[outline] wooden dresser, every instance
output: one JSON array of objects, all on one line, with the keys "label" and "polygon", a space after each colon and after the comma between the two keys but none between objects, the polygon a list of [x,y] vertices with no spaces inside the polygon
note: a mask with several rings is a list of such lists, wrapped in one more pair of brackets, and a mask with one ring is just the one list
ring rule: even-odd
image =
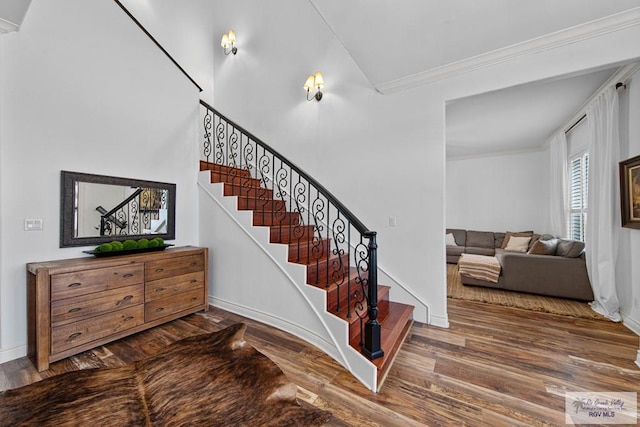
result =
[{"label": "wooden dresser", "polygon": [[39,371],[47,370],[50,363],[195,312],[208,309],[208,248],[182,247],[156,252],[96,258],[90,257],[27,264],[28,342],[28,354]]}]

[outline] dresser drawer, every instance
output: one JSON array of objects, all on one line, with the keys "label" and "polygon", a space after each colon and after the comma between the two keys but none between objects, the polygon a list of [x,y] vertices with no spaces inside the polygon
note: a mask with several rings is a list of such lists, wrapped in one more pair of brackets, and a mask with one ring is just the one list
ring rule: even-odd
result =
[{"label": "dresser drawer", "polygon": [[169,298],[159,299],[145,304],[145,321],[148,322],[179,312],[204,304],[204,291],[199,289],[178,294]]},{"label": "dresser drawer", "polygon": [[183,256],[170,259],[153,261],[145,263],[145,280],[148,281],[156,280],[204,270],[204,257],[200,254],[196,255]]},{"label": "dresser drawer", "polygon": [[128,307],[144,303],[144,284],[138,284],[130,286],[108,290],[106,291],[53,301],[51,304],[51,321],[54,326],[71,321],[76,321],[122,309]]},{"label": "dresser drawer", "polygon": [[138,305],[114,312],[90,318],[85,320],[51,328],[51,353],[53,354],[62,352],[67,350],[107,336],[144,324],[144,305]]},{"label": "dresser drawer", "polygon": [[180,293],[198,289],[202,292],[204,292],[205,280],[203,271],[192,273],[179,276],[156,280],[146,283],[145,296],[145,301],[148,302],[163,298],[166,298]]},{"label": "dresser drawer", "polygon": [[118,288],[140,283],[144,282],[144,265],[140,262],[126,265],[73,272],[69,273],[57,274],[51,276],[51,300],[63,299],[110,289]]}]

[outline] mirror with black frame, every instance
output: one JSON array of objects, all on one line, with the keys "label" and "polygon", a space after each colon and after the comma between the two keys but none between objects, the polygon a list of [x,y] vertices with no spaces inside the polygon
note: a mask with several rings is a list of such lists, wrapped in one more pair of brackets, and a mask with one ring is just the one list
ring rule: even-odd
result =
[{"label": "mirror with black frame", "polygon": [[61,220],[60,247],[97,245],[116,240],[120,241],[145,237],[159,237],[166,240],[175,239],[175,210],[176,184],[65,171],[61,171]]}]

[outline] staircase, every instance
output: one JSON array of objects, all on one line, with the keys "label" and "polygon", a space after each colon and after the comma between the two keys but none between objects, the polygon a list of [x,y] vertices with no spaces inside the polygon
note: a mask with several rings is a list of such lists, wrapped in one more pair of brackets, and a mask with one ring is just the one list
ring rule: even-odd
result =
[{"label": "staircase", "polygon": [[[251,226],[269,228],[269,244],[288,246],[287,258],[277,262],[299,264],[306,268],[306,283],[300,285],[314,287],[326,291],[326,307],[319,308],[348,324],[348,336],[340,346],[348,346],[364,358],[363,362],[374,364],[376,377],[374,389],[380,389],[393,361],[412,324],[413,306],[391,301],[389,297],[390,287],[377,284],[377,270],[375,232],[357,230],[366,230],[352,214],[331,196],[325,196],[325,189],[300,172],[295,166],[281,159],[278,154],[267,148],[269,154],[253,136],[229,121],[203,102],[209,116],[205,116],[205,135],[204,160],[200,160],[200,171],[209,173],[211,184],[223,184],[223,198],[233,197],[237,199],[236,211],[252,211]],[[211,127],[215,127],[215,142],[207,144],[207,137],[211,137]]]}]

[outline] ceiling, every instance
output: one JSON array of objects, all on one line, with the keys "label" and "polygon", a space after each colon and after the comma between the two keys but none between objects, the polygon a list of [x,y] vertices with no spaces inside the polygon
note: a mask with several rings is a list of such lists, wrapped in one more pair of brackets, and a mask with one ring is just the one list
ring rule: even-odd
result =
[{"label": "ceiling", "polygon": [[32,0],[0,0],[0,34],[2,34],[18,30],[24,18]]},{"label": "ceiling", "polygon": [[581,108],[585,101],[605,83],[619,68],[615,67],[572,77],[532,83],[461,99],[447,103],[446,114],[447,160],[519,152],[533,151],[541,149],[551,135]]},{"label": "ceiling", "polygon": [[[523,52],[530,46],[538,47],[579,36],[595,22],[618,19],[621,12],[640,7],[640,0],[542,0],[530,1],[498,0],[455,0],[451,1],[421,0],[352,0],[339,2],[334,0],[309,0],[374,87],[384,95],[431,82],[482,62],[488,63],[513,53],[515,48]],[[447,159],[462,158],[509,152],[540,149],[550,135],[580,107],[617,69],[610,68],[565,78],[539,82],[453,101],[447,105]]]}]

